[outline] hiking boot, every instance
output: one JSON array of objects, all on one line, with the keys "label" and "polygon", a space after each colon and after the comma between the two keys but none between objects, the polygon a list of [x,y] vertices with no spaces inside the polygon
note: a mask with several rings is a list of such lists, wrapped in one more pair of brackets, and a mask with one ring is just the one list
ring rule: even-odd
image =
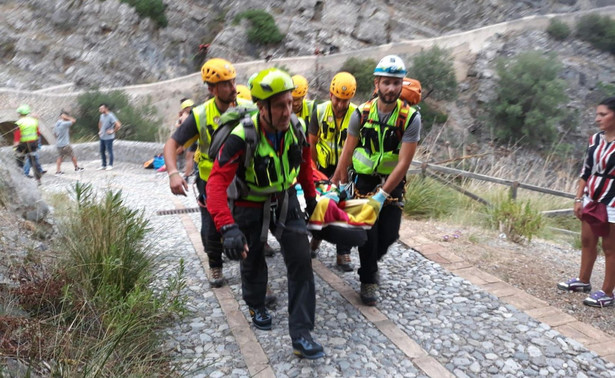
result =
[{"label": "hiking boot", "polygon": [[296,355],[301,358],[305,358],[311,360],[321,358],[325,356],[323,346],[316,342],[308,335],[307,337],[303,336],[292,340],[293,352]]},{"label": "hiking boot", "polygon": [[266,306],[270,306],[274,304],[277,300],[277,296],[275,294],[272,290],[269,284],[268,283],[265,299],[265,304]]},{"label": "hiking boot", "polygon": [[274,256],[275,252],[273,248],[267,243],[265,243],[263,250],[263,252],[266,257],[270,257]]},{"label": "hiking boot", "polygon": [[583,283],[579,278],[572,278],[565,282],[561,282],[557,284],[557,288],[561,290],[567,291],[578,292],[591,292],[591,284],[587,283]]},{"label": "hiking boot", "polygon": [[601,307],[599,308],[611,306],[614,304],[614,300],[613,296],[607,296],[605,292],[600,289],[592,294],[583,301],[583,304],[588,306],[595,307]]},{"label": "hiking boot", "polygon": [[271,330],[272,326],[272,319],[266,308],[264,306],[259,308],[255,308],[249,307],[249,312],[253,323],[256,328],[262,330]]},{"label": "hiking boot", "polygon": [[375,306],[378,298],[377,295],[378,284],[367,284],[361,283],[360,296],[363,303],[368,306]]},{"label": "hiking boot", "polygon": [[225,282],[225,279],[223,273],[222,267],[215,267],[209,269],[209,278],[210,276],[209,282],[212,287],[218,288],[223,286]]},{"label": "hiking boot", "polygon": [[347,272],[351,272],[353,271],[353,267],[351,263],[350,254],[345,254],[341,255],[337,255],[337,259],[336,263],[338,268],[342,271]]},{"label": "hiking boot", "polygon": [[317,251],[319,247],[322,240],[318,239],[317,239],[313,237],[310,242],[311,256],[312,258],[316,258],[318,253]]}]

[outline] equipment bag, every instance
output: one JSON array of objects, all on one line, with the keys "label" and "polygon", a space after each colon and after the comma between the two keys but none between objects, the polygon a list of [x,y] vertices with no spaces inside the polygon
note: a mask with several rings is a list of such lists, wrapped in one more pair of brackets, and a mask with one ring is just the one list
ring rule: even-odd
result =
[{"label": "equipment bag", "polygon": [[[215,160],[222,146],[233,130],[239,123],[243,124],[244,128],[246,147],[244,166],[248,167],[252,158],[254,155],[258,140],[258,135],[254,124],[251,117],[258,111],[257,106],[242,106],[230,108],[220,117],[220,122],[219,126],[214,132],[212,136],[210,145],[207,152],[210,159]],[[306,145],[307,141],[302,125],[294,113],[291,116],[291,124],[293,128],[301,146]]]}]

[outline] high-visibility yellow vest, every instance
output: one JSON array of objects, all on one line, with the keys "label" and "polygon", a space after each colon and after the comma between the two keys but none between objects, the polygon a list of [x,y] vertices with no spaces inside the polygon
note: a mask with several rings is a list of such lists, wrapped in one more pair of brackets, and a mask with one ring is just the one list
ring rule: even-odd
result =
[{"label": "high-visibility yellow vest", "polygon": [[318,121],[319,128],[318,141],[316,145],[317,157],[317,161],[320,168],[325,168],[337,166],[347,135],[347,130],[352,113],[356,110],[356,105],[352,103],[349,104],[349,107],[344,116],[340,125],[336,125],[336,120],[334,115],[331,100],[318,105],[316,109],[316,114]]},{"label": "high-visibility yellow vest", "polygon": [[24,117],[20,118],[14,123],[19,127],[20,131],[20,142],[29,142],[36,141],[38,138],[37,130],[38,132],[38,124],[39,124],[37,119],[29,116]]},{"label": "high-visibility yellow vest", "polygon": [[[214,131],[218,128],[221,114],[216,105],[215,98],[211,98],[202,104],[196,107],[192,110],[196,123],[199,134],[199,151],[207,151]],[[213,160],[209,159],[206,153],[195,153],[195,159],[198,163],[199,175],[205,181],[207,181],[211,172],[213,165]],[[251,101],[237,98],[236,102],[239,106],[251,104],[253,103]]]},{"label": "high-visibility yellow vest", "polygon": [[416,110],[408,105],[404,105],[402,101],[398,99],[397,104],[393,112],[385,124],[380,123],[378,115],[377,103],[377,99],[361,104],[360,109],[362,110],[360,134],[358,146],[354,150],[352,159],[353,163],[353,167],[356,172],[362,174],[376,174],[387,175],[391,173],[396,166],[399,159],[399,151],[401,147],[403,134],[406,128],[411,121]]},{"label": "high-visibility yellow vest", "polygon": [[[290,188],[294,184],[297,177],[302,159],[302,138],[296,134],[295,128],[291,125],[284,135],[283,147],[280,153],[276,152],[268,140],[259,129],[257,112],[251,119],[259,136],[253,157],[250,164],[246,167],[243,181],[248,186],[248,193],[240,199],[257,202],[265,202],[270,195],[282,192]],[[245,140],[244,125],[240,123],[231,133]],[[305,133],[305,123],[299,118],[303,132]]]}]

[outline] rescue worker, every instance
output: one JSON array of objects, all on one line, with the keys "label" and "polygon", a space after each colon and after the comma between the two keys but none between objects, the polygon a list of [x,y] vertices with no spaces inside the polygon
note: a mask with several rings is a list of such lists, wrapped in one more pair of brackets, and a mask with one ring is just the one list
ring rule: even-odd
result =
[{"label": "rescue worker", "polygon": [[214,226],[210,215],[205,205],[206,188],[213,163],[208,157],[206,151],[213,133],[217,129],[220,117],[229,107],[249,103],[244,100],[238,100],[235,84],[236,71],[234,67],[229,61],[218,58],[213,58],[204,63],[201,70],[203,81],[207,86],[212,97],[199,106],[193,108],[189,115],[175,131],[164,147],[164,154],[171,191],[175,194],[186,195],[189,186],[177,169],[176,149],[181,146],[189,146],[197,140],[203,152],[199,154],[198,167],[199,172],[196,182],[199,193],[199,202],[201,213],[201,238],[209,260],[209,282],[212,287],[221,287],[226,282],[223,273],[222,248],[220,241],[221,237]]},{"label": "rescue worker", "polygon": [[359,248],[360,262],[359,274],[361,285],[360,296],[363,303],[373,307],[378,301],[378,262],[386,253],[390,245],[398,239],[403,205],[406,173],[414,156],[420,135],[421,120],[419,112],[399,99],[401,93],[403,80],[407,72],[401,57],[390,55],[381,59],[374,71],[374,82],[377,93],[377,97],[359,106],[353,114],[348,127],[348,134],[338,166],[332,179],[334,183],[348,183],[348,169],[351,165],[356,174],[355,197],[370,197],[383,205],[377,221],[367,233],[367,242]]},{"label": "rescue worker", "polygon": [[[357,86],[355,77],[347,72],[339,72],[333,78],[330,84],[330,100],[318,105],[309,124],[308,129],[312,158],[318,169],[328,177],[333,175],[337,166],[347,135],[348,123],[357,106],[350,101],[355,95]],[[347,272],[353,271],[350,256],[351,246],[339,245],[335,246],[337,250],[336,262],[338,269]],[[320,240],[313,238],[311,244],[312,256],[315,257]]]},{"label": "rescue worker", "polygon": [[313,111],[315,102],[314,100],[307,100],[306,97],[308,92],[309,86],[307,79],[301,75],[293,75],[292,78],[295,88],[292,92],[293,104],[293,111],[298,117],[303,119],[308,126],[310,122],[310,117]]},{"label": "rescue worker", "polygon": [[[38,148],[38,139],[39,141],[38,130],[39,124],[38,119],[30,115],[31,111],[30,105],[22,104],[16,110],[19,115],[18,119],[15,123],[19,129],[20,135],[19,141],[16,146],[16,152],[21,155],[25,155],[25,159],[29,159],[33,168],[35,178],[40,181],[43,172],[39,163],[37,166],[35,159],[35,154]],[[22,159],[18,159],[21,163]]]},{"label": "rescue worker", "polygon": [[[290,75],[276,68],[271,68],[259,72],[250,84],[251,94],[259,111],[251,117],[251,122],[243,121],[235,127],[217,155],[207,188],[207,204],[217,228],[222,233],[224,252],[229,258],[241,260],[240,266],[242,285],[242,296],[248,306],[254,327],[263,330],[272,329],[272,318],[265,306],[265,297],[268,274],[263,248],[268,228],[279,242],[287,269],[288,291],[289,330],[294,353],[301,357],[312,359],[324,357],[323,347],[312,339],[310,332],[314,328],[315,314],[315,288],[305,218],[298,201],[294,185],[296,178],[302,186],[305,194],[308,214],[315,208],[316,204],[310,157],[310,150],[305,139],[304,122],[292,116],[292,92],[294,85]],[[250,149],[246,141],[248,132],[257,134],[255,144]],[[246,162],[246,150],[254,151]]]}]

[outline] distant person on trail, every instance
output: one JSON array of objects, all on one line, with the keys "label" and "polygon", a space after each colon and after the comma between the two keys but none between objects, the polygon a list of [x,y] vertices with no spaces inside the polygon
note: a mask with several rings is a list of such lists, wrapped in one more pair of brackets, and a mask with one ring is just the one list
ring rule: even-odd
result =
[{"label": "distant person on trail", "polygon": [[[280,243],[287,270],[288,292],[289,331],[294,354],[307,359],[317,359],[325,356],[323,347],[313,340],[310,333],[314,329],[316,300],[314,277],[311,262],[305,217],[299,203],[295,189],[295,181],[299,182],[303,188],[309,215],[316,205],[314,184],[312,178],[310,150],[305,137],[305,125],[292,114],[292,92],[294,85],[290,76],[280,69],[270,68],[259,72],[250,85],[252,97],[256,102],[259,111],[249,119],[239,122],[221,148],[214,163],[207,189],[208,200],[207,204],[217,228],[222,234],[225,254],[231,259],[240,260],[240,265],[243,299],[248,306],[253,325],[260,330],[271,330],[272,318],[265,306],[268,276],[267,265],[263,250],[268,230],[272,232]],[[247,137],[256,134],[254,139]]]},{"label": "distant person on trail", "polygon": [[[39,136],[38,131],[39,122],[37,118],[31,115],[31,110],[30,106],[26,104],[22,104],[16,110],[19,115],[18,119],[15,123],[19,129],[19,140],[15,142],[15,149],[18,154],[25,155],[24,159],[18,158],[18,163],[23,164],[25,159],[32,165],[34,165],[34,177],[39,180],[44,172],[38,161],[38,155],[37,153],[39,141]],[[29,175],[25,170],[28,164],[24,164],[24,174]]]},{"label": "distant person on trail", "polygon": [[[115,133],[122,127],[120,122],[113,112],[110,111],[108,105],[103,103],[99,107],[100,116],[98,125],[100,141],[100,150],[102,165],[97,170],[109,170],[113,169],[114,156],[113,153],[113,142],[115,138]],[[106,150],[109,154],[109,166],[107,163]]]},{"label": "distant person on trail", "polygon": [[405,193],[406,174],[415,153],[420,136],[420,113],[400,100],[403,80],[407,72],[401,57],[390,55],[381,59],[374,71],[374,83],[378,94],[376,98],[360,105],[352,115],[348,127],[348,134],[339,163],[332,178],[334,184],[344,184],[350,182],[348,169],[352,164],[353,177],[356,173],[355,197],[369,197],[382,205],[377,221],[367,233],[367,242],[358,248],[361,266],[358,271],[361,283],[360,296],[364,305],[375,306],[378,300],[378,286],[379,282],[378,261],[386,254],[389,247],[398,239]]},{"label": "distant person on trail", "polygon": [[[37,145],[37,152],[32,153],[34,164],[38,170],[42,175],[48,172],[43,169],[40,163],[38,149],[39,151],[41,147],[40,130],[37,131],[38,136]],[[30,175],[30,171],[32,166],[31,159],[19,159],[21,164],[23,164],[23,172],[27,177],[31,178],[34,177]],[[13,137],[14,146],[18,145],[21,137],[21,133],[19,128],[17,127],[14,133],[14,139]]]},{"label": "distant person on trail", "polygon": [[176,130],[166,143],[164,149],[164,155],[169,179],[169,183],[172,193],[178,195],[186,195],[188,188],[187,182],[182,178],[177,169],[176,150],[181,146],[188,146],[197,141],[202,150],[199,154],[198,167],[199,172],[196,183],[199,193],[198,200],[201,212],[201,239],[209,261],[209,282],[212,287],[220,287],[224,285],[225,281],[223,270],[221,235],[215,228],[210,214],[206,206],[206,189],[213,164],[213,161],[208,158],[207,149],[211,142],[212,135],[219,125],[220,116],[230,108],[237,105],[250,104],[251,102],[237,98],[237,93],[235,84],[236,72],[234,67],[229,61],[219,58],[212,58],[203,64],[201,71],[203,81],[207,86],[212,97],[199,106],[194,107],[188,116]]},{"label": "distant person on trail", "polygon": [[[334,174],[347,136],[347,129],[352,115],[357,107],[351,101],[355,94],[357,86],[355,77],[347,72],[339,72],[333,78],[330,84],[330,100],[317,105],[308,127],[309,141],[311,148],[311,156],[317,168],[329,178]],[[337,244],[336,266],[345,273],[353,271],[350,256],[351,246]],[[320,240],[313,238],[311,244],[312,256],[315,257]]]},{"label": "distant person on trail", "polygon": [[56,176],[65,173],[61,171],[61,165],[64,157],[69,157],[72,161],[76,172],[83,171],[84,169],[78,166],[77,159],[70,144],[69,132],[70,128],[76,121],[76,119],[72,117],[66,112],[62,111],[60,115],[60,118],[56,123],[54,127],[54,134],[57,140],[56,144],[58,155],[56,162],[57,169],[56,170]]},{"label": "distant person on trail", "polygon": [[594,264],[597,258],[597,246],[600,236],[605,259],[605,277],[601,289],[590,294],[582,303],[588,306],[597,307],[605,307],[614,305],[615,273],[615,206],[615,161],[613,157],[615,134],[615,97],[610,97],[605,99],[597,106],[595,119],[600,131],[590,137],[574,201],[574,214],[582,221],[581,230],[582,253],[579,276],[557,284],[559,290],[589,292],[593,289],[590,281]]}]

